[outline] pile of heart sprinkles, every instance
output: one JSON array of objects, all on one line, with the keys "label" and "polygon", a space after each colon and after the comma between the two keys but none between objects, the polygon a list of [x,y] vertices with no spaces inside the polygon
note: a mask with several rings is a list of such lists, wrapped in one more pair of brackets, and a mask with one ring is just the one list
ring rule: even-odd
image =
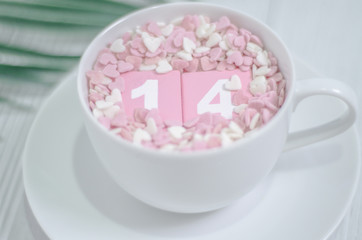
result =
[{"label": "pile of heart sprinkles", "polygon": [[[202,150],[226,146],[260,128],[273,117],[284,102],[286,82],[278,69],[277,60],[270,51],[265,50],[261,39],[246,29],[237,27],[225,16],[213,22],[206,16],[188,15],[167,23],[151,21],[142,26],[137,27],[134,31],[125,33],[100,52],[92,70],[86,72],[89,88],[89,104],[94,116],[104,127],[125,140],[151,148],[167,151],[191,151]],[[133,116],[128,116],[125,112],[122,97],[125,87],[122,74],[131,71],[154,71],[158,74],[163,74],[175,70],[182,72],[219,71],[229,71],[239,69],[244,72],[251,71],[252,79],[246,87],[242,85],[237,75],[232,75],[233,81],[224,84],[226,90],[234,92],[231,102],[234,106],[232,119],[227,119],[216,113],[204,113],[190,121],[177,125],[163,120],[160,116],[157,109],[135,108]],[[240,89],[248,88],[250,95],[246,96]]]}]

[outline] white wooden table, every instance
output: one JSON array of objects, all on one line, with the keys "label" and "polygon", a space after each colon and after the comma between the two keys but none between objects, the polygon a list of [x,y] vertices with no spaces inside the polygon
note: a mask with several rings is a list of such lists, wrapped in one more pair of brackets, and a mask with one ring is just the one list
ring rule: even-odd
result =
[{"label": "white wooden table", "polygon": [[[309,0],[299,1],[277,0],[230,0],[223,1],[222,5],[238,9],[256,17],[271,26],[282,38],[290,49],[293,55],[312,66],[314,70],[322,75],[338,79],[344,81],[355,89],[361,102],[362,94],[362,0],[336,0],[332,1],[324,0]],[[0,240],[6,239],[15,240],[38,240],[47,239],[33,217],[25,199],[21,176],[21,154],[29,128],[40,104],[44,101],[51,90],[46,84],[35,84],[24,81],[16,83],[4,80],[0,82],[0,96],[5,96],[14,100],[15,104],[0,103]],[[351,207],[340,225],[329,240],[357,240],[362,239],[362,179]],[[61,74],[45,74],[38,78],[61,79]],[[356,122],[361,138],[362,134],[362,120]],[[221,3],[215,0],[204,1],[206,2]],[[27,106],[26,111],[23,106]]]}]

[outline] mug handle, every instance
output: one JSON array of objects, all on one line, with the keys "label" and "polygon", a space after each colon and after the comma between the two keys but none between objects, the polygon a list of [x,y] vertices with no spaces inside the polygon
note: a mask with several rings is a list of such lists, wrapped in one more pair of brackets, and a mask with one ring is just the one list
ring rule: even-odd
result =
[{"label": "mug handle", "polygon": [[343,101],[347,105],[347,109],[338,117],[325,124],[295,132],[289,133],[286,144],[283,151],[287,151],[307,145],[332,137],[341,133],[348,129],[355,122],[357,115],[357,98],[355,93],[351,87],[340,81],[327,78],[313,78],[308,80],[298,81],[297,83],[293,107],[293,112],[299,103],[304,99],[310,96],[317,95],[326,95],[333,96]]}]

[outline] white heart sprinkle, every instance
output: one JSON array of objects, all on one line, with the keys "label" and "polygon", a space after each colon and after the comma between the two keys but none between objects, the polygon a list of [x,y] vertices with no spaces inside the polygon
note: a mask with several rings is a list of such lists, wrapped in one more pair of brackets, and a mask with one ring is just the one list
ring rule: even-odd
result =
[{"label": "white heart sprinkle", "polygon": [[231,49],[226,52],[226,56],[228,56],[232,55],[235,51]]},{"label": "white heart sprinkle", "polygon": [[259,120],[260,116],[260,114],[258,113],[256,113],[251,120],[250,123],[249,127],[251,130],[255,128]]},{"label": "white heart sprinkle", "polygon": [[101,82],[103,85],[107,85],[111,83],[113,81],[111,79],[107,77],[103,77]]},{"label": "white heart sprinkle", "polygon": [[114,105],[114,104],[115,103],[102,100],[97,101],[95,103],[97,108],[101,110],[106,109]]},{"label": "white heart sprinkle", "polygon": [[254,70],[254,75],[257,76],[263,76],[270,72],[271,69],[266,66],[263,66]]},{"label": "white heart sprinkle", "polygon": [[152,36],[147,32],[142,32],[141,35],[142,39],[148,38]]},{"label": "white heart sprinkle", "polygon": [[177,139],[183,138],[182,137],[183,133],[187,132],[185,131],[187,130],[183,127],[179,126],[173,126],[168,128],[168,131],[171,135],[173,137]]},{"label": "white heart sprinkle", "polygon": [[115,129],[111,129],[110,131],[115,134],[117,134],[121,132],[122,130],[122,128],[113,128]]},{"label": "white heart sprinkle", "polygon": [[233,91],[238,90],[240,90],[242,87],[241,81],[238,75],[234,74],[235,75],[232,75],[229,81],[228,81],[224,84],[224,88],[227,90]]},{"label": "white heart sprinkle", "polygon": [[157,73],[166,73],[172,71],[173,69],[172,67],[166,59],[163,59],[159,61],[156,70]]},{"label": "white heart sprinkle", "polygon": [[176,145],[172,144],[167,144],[163,145],[160,149],[162,151],[167,151],[165,152],[169,151],[172,151],[176,149]]},{"label": "white heart sprinkle", "polygon": [[176,57],[177,56],[182,59],[188,61],[192,61],[193,57],[192,57],[191,53],[185,52],[187,51],[180,51],[176,53]]},{"label": "white heart sprinkle", "polygon": [[156,24],[160,27],[165,27],[166,25],[166,23],[164,22],[156,22]]},{"label": "white heart sprinkle", "polygon": [[202,53],[207,52],[211,49],[208,47],[201,46],[201,47],[196,48],[195,51],[197,53]]},{"label": "white heart sprinkle", "polygon": [[145,37],[144,39],[143,37],[143,41],[146,47],[150,52],[154,53],[160,46],[163,40],[160,38],[149,37]]},{"label": "white heart sprinkle", "polygon": [[144,141],[150,141],[152,139],[150,134],[146,131],[140,128],[137,128],[135,132],[134,131],[133,139],[133,143],[137,144],[141,144],[143,140]]},{"label": "white heart sprinkle", "polygon": [[118,105],[114,105],[108,108],[103,110],[104,115],[109,118],[111,119],[114,118],[115,115],[120,111],[120,107]]},{"label": "white heart sprinkle", "polygon": [[142,63],[139,67],[139,70],[142,71],[148,71],[155,70],[157,66],[156,65],[156,64],[147,65],[143,64]]},{"label": "white heart sprinkle", "polygon": [[148,133],[152,134],[155,134],[156,133],[158,129],[155,121],[153,118],[148,118],[146,123],[146,127],[145,129]]},{"label": "white heart sprinkle", "polygon": [[172,22],[169,22],[173,24],[176,25],[182,24],[180,23],[182,22],[184,17],[178,17],[176,18],[170,21]]},{"label": "white heart sprinkle", "polygon": [[141,26],[136,26],[135,31],[136,33],[142,35],[143,31],[142,32]]},{"label": "white heart sprinkle", "polygon": [[215,30],[216,29],[216,25],[214,24],[202,23],[196,30],[196,36],[201,39],[209,37]]},{"label": "white heart sprinkle", "polygon": [[232,139],[235,140],[242,138],[244,135],[245,134],[235,133],[234,132],[227,135]]},{"label": "white heart sprinkle", "polygon": [[223,40],[219,42],[219,47],[224,50],[227,51],[229,50],[229,47],[225,40]]},{"label": "white heart sprinkle", "polygon": [[120,38],[120,39],[115,40],[111,45],[110,50],[113,52],[117,53],[124,52],[126,48],[125,47],[123,43],[123,39]]},{"label": "white heart sprinkle", "polygon": [[263,50],[262,49],[262,48],[256,44],[251,42],[248,42],[246,47],[246,51],[247,49],[248,51],[253,53],[257,53]]},{"label": "white heart sprinkle", "polygon": [[233,109],[235,113],[241,114],[239,113],[241,113],[247,108],[248,104],[241,104],[239,105],[234,107],[234,109]]},{"label": "white heart sprinkle", "polygon": [[193,51],[196,47],[195,43],[191,40],[188,38],[184,37],[183,40],[183,50],[184,48],[185,52],[192,53]]},{"label": "white heart sprinkle", "polygon": [[222,131],[220,135],[221,139],[222,146],[227,146],[231,144],[232,144],[233,141],[232,140],[226,132]]},{"label": "white heart sprinkle", "polygon": [[92,112],[93,112],[93,114],[97,120],[99,117],[103,117],[104,115],[102,111],[96,108],[94,108]]},{"label": "white heart sprinkle", "polygon": [[243,131],[237,123],[233,121],[232,120],[229,124],[229,127],[232,131],[233,132],[238,134],[241,135],[244,133]]},{"label": "white heart sprinkle", "polygon": [[193,140],[196,141],[202,141],[203,140],[203,136],[200,134],[196,133],[195,135],[194,133]]},{"label": "white heart sprinkle", "polygon": [[264,50],[265,51],[261,51],[257,53],[257,55],[256,59],[261,65],[266,66],[270,63],[270,61],[268,57],[268,53]]},{"label": "white heart sprinkle", "polygon": [[262,93],[262,94],[266,92],[267,88],[267,82],[265,77],[263,76],[257,76],[255,79],[250,82],[250,87],[249,89],[252,94]]},{"label": "white heart sprinkle", "polygon": [[107,96],[106,98],[106,102],[110,102],[114,103],[123,101],[122,100],[122,96],[121,93],[119,89],[116,88],[112,90],[111,95]]},{"label": "white heart sprinkle", "polygon": [[107,91],[103,89],[98,86],[95,86],[94,89],[95,90],[99,93],[103,95],[108,95],[108,92]]},{"label": "white heart sprinkle", "polygon": [[173,32],[174,26],[173,24],[168,24],[168,25],[164,27],[161,29],[161,33],[165,36],[168,36]]},{"label": "white heart sprinkle", "polygon": [[205,45],[207,47],[212,47],[218,44],[222,39],[223,38],[219,35],[221,34],[219,34],[215,32],[216,33],[211,34]]}]

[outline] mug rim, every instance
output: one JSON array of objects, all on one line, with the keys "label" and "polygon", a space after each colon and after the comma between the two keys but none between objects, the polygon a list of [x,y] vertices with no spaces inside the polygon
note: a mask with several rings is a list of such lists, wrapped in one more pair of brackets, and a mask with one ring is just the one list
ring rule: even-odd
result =
[{"label": "mug rim", "polygon": [[[260,138],[266,132],[276,124],[288,109],[288,106],[293,102],[293,94],[295,91],[295,67],[289,50],[283,40],[269,26],[252,16],[242,11],[212,3],[190,2],[177,2],[175,3],[159,4],[137,10],[118,18],[107,26],[93,38],[82,55],[79,63],[77,75],[77,87],[78,99],[80,100],[82,110],[86,113],[85,115],[96,127],[114,141],[124,146],[128,150],[151,155],[155,157],[163,158],[168,157],[184,159],[189,158],[200,157],[198,156],[206,157],[211,154],[221,154],[232,150],[239,147],[256,138]],[[277,112],[269,122],[246,137],[237,140],[227,146],[223,146],[215,148],[203,150],[186,152],[174,151],[165,151],[144,147],[125,140],[121,137],[114,134],[109,130],[103,127],[92,114],[85,100],[82,84],[86,69],[82,69],[87,57],[102,36],[113,29],[127,19],[150,11],[169,7],[189,5],[193,7],[207,7],[216,8],[242,15],[259,25],[276,39],[280,42],[285,51],[287,60],[290,65],[291,79],[289,79],[289,85],[283,105],[279,108]]]}]

